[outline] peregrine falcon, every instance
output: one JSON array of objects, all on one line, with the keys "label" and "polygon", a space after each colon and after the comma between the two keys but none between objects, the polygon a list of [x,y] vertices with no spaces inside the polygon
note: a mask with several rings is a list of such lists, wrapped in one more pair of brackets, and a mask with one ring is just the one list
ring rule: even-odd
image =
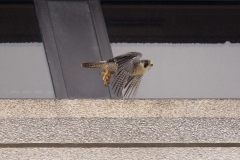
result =
[{"label": "peregrine falcon", "polygon": [[[142,78],[145,72],[149,70],[153,65],[153,63],[149,60],[139,60],[142,56],[142,54],[138,52],[128,52],[128,53],[117,56],[105,61],[93,62],[82,63],[82,67],[89,68],[100,68],[104,70],[106,72],[102,72],[100,73],[104,75],[103,76],[104,85],[108,86],[111,83],[111,86],[115,94],[118,96],[122,94],[123,89],[126,89],[124,94],[123,97],[126,98],[135,98],[136,94]],[[111,78],[113,74],[113,78],[112,83]]]}]

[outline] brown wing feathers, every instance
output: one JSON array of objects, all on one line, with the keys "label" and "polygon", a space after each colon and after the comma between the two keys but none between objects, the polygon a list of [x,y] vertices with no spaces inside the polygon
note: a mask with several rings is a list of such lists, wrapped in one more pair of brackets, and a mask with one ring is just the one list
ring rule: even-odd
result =
[{"label": "brown wing feathers", "polygon": [[[113,58],[115,62],[118,66],[117,72],[115,73],[113,82],[112,83],[112,88],[115,94],[118,96],[123,93],[122,92],[123,88],[125,88],[127,83],[128,84],[131,82],[128,82],[130,76],[133,70],[135,62],[136,63],[138,63],[140,58],[141,58],[142,54],[137,52],[130,52],[123,55],[118,56],[114,58]],[[132,83],[133,86],[136,83]]]},{"label": "brown wing feathers", "polygon": [[140,75],[136,76],[130,77],[125,87],[126,88],[127,88],[124,94],[124,97],[127,98],[131,98],[129,97],[135,98],[136,94],[140,84],[142,77],[142,75]]}]

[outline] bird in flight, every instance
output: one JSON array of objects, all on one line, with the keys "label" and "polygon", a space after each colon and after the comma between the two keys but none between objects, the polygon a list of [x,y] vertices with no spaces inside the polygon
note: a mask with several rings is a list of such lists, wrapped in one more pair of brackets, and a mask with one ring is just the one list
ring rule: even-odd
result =
[{"label": "bird in flight", "polygon": [[[149,70],[153,65],[153,63],[149,60],[139,60],[142,56],[142,54],[138,52],[128,52],[128,53],[117,56],[105,61],[93,62],[82,63],[81,67],[88,68],[100,68],[104,70],[105,71],[100,73],[103,74],[103,81],[105,86],[108,86],[111,82],[111,86],[114,92],[117,96],[122,95],[123,88],[124,89],[126,89],[124,94],[123,97],[126,98],[135,98],[138,89],[142,78],[145,72]],[[113,74],[113,78],[112,83],[111,80]]]}]

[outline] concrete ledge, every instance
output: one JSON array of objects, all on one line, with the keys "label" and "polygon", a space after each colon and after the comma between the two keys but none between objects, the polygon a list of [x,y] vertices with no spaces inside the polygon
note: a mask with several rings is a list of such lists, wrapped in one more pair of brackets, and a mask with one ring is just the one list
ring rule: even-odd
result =
[{"label": "concrete ledge", "polygon": [[79,159],[83,160],[88,159],[131,159],[135,160],[136,159],[146,160],[153,159],[176,160],[182,159],[187,160],[201,160],[205,159],[212,160],[210,159],[217,160],[235,160],[240,159],[240,148],[69,148],[14,148],[2,148],[0,151],[0,159],[20,159],[25,160],[32,159],[30,160],[41,159],[57,159],[62,160]]},{"label": "concrete ledge", "polygon": [[0,119],[0,142],[3,143],[240,143],[240,119],[228,118],[133,118],[58,118],[20,118],[10,119]]},{"label": "concrete ledge", "polygon": [[0,143],[240,143],[240,101],[238,100],[137,100],[133,101],[115,100],[0,100]]},{"label": "concrete ledge", "polygon": [[95,117],[104,118],[132,118],[155,117],[169,118],[188,117],[197,117],[218,118],[222,118],[226,117],[231,118],[240,118],[240,100],[0,100],[0,118],[65,118],[63,117],[80,118],[82,117],[87,118],[91,118]]}]

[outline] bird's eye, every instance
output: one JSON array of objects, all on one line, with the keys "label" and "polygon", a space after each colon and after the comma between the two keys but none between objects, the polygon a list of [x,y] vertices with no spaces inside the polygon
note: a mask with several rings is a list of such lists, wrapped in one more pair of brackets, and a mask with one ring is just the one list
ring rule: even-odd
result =
[{"label": "bird's eye", "polygon": [[149,64],[148,60],[147,63],[145,60],[144,64],[144,68],[146,68]]}]

